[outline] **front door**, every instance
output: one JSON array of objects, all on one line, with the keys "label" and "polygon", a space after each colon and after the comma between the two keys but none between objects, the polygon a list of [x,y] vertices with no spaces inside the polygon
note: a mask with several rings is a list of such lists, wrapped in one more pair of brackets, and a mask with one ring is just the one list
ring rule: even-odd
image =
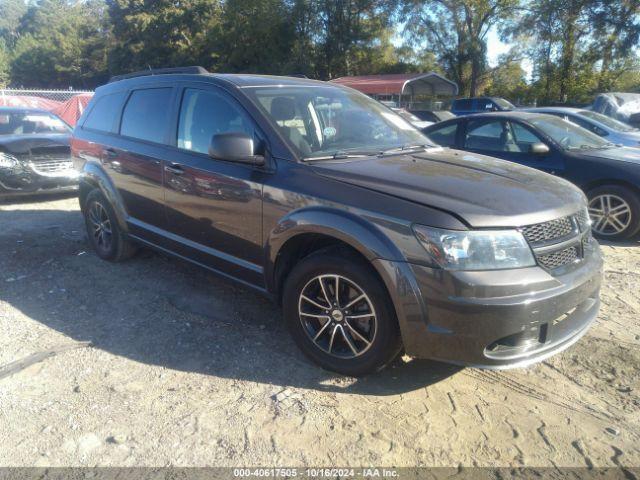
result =
[{"label": "front door", "polygon": [[184,87],[179,94],[179,113],[176,128],[175,150],[164,168],[164,177],[167,229],[174,243],[173,248],[181,250],[185,255],[210,267],[254,284],[263,285],[262,265],[263,261],[262,228],[262,187],[266,173],[266,168],[210,158],[208,149],[213,134],[233,132],[242,132],[254,136],[257,144],[259,135],[253,121],[239,103],[225,91],[217,87],[209,86]]},{"label": "front door", "polygon": [[533,153],[530,148],[537,143],[544,143],[548,146],[531,128],[517,121],[502,119],[476,119],[468,121],[463,137],[463,149],[514,162],[556,175],[562,176],[564,172],[564,159],[551,145],[548,153]]}]

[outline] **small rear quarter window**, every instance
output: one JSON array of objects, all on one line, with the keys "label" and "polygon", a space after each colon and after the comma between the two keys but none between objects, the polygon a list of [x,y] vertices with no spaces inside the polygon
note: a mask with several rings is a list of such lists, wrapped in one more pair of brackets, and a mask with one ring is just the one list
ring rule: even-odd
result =
[{"label": "small rear quarter window", "polygon": [[86,120],[84,121],[83,128],[106,132],[111,132],[114,126],[115,121],[118,116],[124,100],[126,92],[116,92],[118,93],[108,94],[96,99],[96,103],[89,113]]}]

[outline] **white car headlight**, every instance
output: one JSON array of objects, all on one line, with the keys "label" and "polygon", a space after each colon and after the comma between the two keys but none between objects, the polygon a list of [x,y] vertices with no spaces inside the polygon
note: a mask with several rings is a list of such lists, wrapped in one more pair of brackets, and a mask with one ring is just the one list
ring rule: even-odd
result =
[{"label": "white car headlight", "polygon": [[456,231],[439,229],[418,225],[414,225],[413,229],[416,236],[436,264],[443,268],[453,270],[493,270],[519,268],[534,266],[536,262],[531,249],[521,233],[515,230]]},{"label": "white car headlight", "polygon": [[14,167],[18,164],[18,160],[14,157],[13,156],[6,153],[0,152],[0,168],[4,168],[9,169]]}]

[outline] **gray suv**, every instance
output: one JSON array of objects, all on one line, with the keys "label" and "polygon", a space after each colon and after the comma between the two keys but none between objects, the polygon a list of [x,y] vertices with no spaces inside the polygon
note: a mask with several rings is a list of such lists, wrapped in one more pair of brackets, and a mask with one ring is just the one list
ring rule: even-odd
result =
[{"label": "gray suv", "polygon": [[586,332],[598,313],[602,262],[598,246],[591,236],[584,194],[568,182],[537,171],[484,156],[437,147],[394,112],[366,96],[345,87],[307,79],[252,75],[209,74],[199,67],[144,72],[118,78],[98,90],[75,130],[71,152],[81,172],[80,202],[92,246],[101,258],[115,262],[130,257],[141,244],[182,258],[266,294],[282,304],[286,323],[301,350],[322,367],[349,375],[361,375],[379,369],[401,354],[487,368],[519,366],[543,359],[571,345]]}]

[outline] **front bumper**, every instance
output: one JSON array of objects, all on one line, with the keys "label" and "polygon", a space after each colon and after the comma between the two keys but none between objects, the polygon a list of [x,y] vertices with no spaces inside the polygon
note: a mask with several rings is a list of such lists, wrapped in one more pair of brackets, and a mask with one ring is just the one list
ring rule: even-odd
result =
[{"label": "front bumper", "polygon": [[30,163],[22,162],[11,168],[0,168],[0,196],[29,195],[40,193],[47,193],[77,189],[79,180],[79,175],[77,171],[71,167],[67,169],[47,172],[39,170],[37,165]]},{"label": "front bumper", "polygon": [[593,240],[583,262],[550,273],[540,267],[495,271],[471,272],[456,272],[399,262],[376,260],[376,264],[389,288],[398,316],[406,352],[411,356],[482,368],[506,368],[524,366],[544,359],[566,348],[577,341],[588,329],[597,316],[603,264],[598,245]]}]

